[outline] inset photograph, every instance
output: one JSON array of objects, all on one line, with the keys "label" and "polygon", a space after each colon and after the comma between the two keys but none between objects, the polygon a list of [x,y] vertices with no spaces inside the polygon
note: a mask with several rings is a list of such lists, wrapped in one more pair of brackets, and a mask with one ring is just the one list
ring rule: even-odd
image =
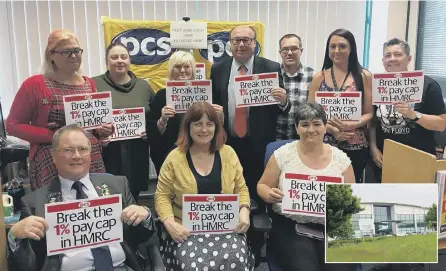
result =
[{"label": "inset photograph", "polygon": [[439,188],[437,184],[327,184],[326,191],[326,263],[438,263],[438,230],[437,219],[438,209],[437,205]]}]

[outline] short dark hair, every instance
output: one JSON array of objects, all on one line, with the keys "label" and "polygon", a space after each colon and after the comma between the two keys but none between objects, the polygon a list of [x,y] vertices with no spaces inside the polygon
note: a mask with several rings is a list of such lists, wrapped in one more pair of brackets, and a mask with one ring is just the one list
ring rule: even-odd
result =
[{"label": "short dark hair", "polygon": [[203,115],[206,114],[210,121],[214,122],[215,126],[214,136],[211,141],[210,148],[210,152],[214,152],[220,149],[224,145],[225,141],[225,134],[222,123],[219,118],[217,113],[210,103],[204,102],[196,102],[191,106],[185,114],[181,124],[180,131],[177,141],[177,145],[179,149],[183,152],[187,152],[192,145],[193,141],[190,135],[190,123],[200,120]]},{"label": "short dark hair", "polygon": [[229,37],[230,40],[232,36],[232,32],[238,27],[248,27],[253,31],[254,35],[253,39],[256,40],[257,35],[256,32],[255,28],[253,26],[245,25],[239,25],[234,27],[230,30]]},{"label": "short dark hair", "polygon": [[298,126],[300,121],[306,121],[315,119],[319,119],[323,121],[324,125],[328,124],[327,123],[327,116],[323,108],[323,106],[317,103],[304,103],[300,105],[299,106],[296,111],[295,121],[295,125]]},{"label": "short dark hair", "polygon": [[105,53],[106,63],[109,55],[110,50],[115,47],[120,46],[126,49],[127,52],[130,57],[130,53],[127,47],[127,46],[122,43],[118,41],[115,41],[108,45],[108,47],[106,49]]},{"label": "short dark hair", "polygon": [[79,126],[78,124],[71,124],[62,127],[55,132],[53,136],[52,143],[52,149],[55,150],[58,148],[59,144],[60,138],[64,133],[69,132],[78,132],[83,133],[88,140],[89,144],[90,148],[91,147],[90,134]]},{"label": "short dark hair", "polygon": [[390,46],[396,45],[400,45],[402,48],[405,54],[408,56],[410,55],[410,48],[409,44],[405,41],[397,38],[393,38],[383,44],[383,53],[385,49],[386,48]]},{"label": "short dark hair", "polygon": [[298,39],[299,41],[299,45],[301,48],[302,50],[302,41],[300,37],[298,35],[294,34],[285,34],[279,41],[279,46],[280,50],[282,48],[281,45],[282,40],[285,39],[293,38],[293,37]]}]

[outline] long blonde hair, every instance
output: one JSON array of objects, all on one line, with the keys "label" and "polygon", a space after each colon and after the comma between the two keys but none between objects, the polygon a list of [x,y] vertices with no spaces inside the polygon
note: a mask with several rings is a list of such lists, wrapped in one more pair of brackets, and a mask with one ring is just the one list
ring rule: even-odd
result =
[{"label": "long blonde hair", "polygon": [[196,63],[194,58],[189,52],[183,51],[177,51],[170,56],[168,64],[168,72],[167,79],[169,80],[173,80],[173,75],[172,77],[173,70],[176,65],[183,65],[187,63],[191,65],[192,71],[192,76],[191,80],[195,80],[196,74]]},{"label": "long blonde hair", "polygon": [[[41,66],[41,73],[44,75],[49,76],[55,73],[57,68],[54,63],[50,58],[51,51],[55,49],[61,42],[66,40],[73,39],[77,42],[79,43],[77,36],[75,34],[68,30],[63,29],[59,29],[54,31],[49,35],[47,45],[45,51],[44,60]],[[77,72],[77,74],[81,74],[81,67]]]}]

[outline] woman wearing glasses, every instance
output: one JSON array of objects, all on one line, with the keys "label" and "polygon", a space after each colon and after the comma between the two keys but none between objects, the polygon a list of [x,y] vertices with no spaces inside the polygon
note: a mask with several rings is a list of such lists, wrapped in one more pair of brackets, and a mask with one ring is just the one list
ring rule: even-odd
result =
[{"label": "woman wearing glasses", "polygon": [[[167,155],[174,147],[179,134],[180,126],[184,114],[177,114],[174,108],[166,104],[166,90],[165,88],[158,91],[153,99],[150,103],[150,110],[149,118],[147,125],[148,136],[151,148],[151,157],[158,175],[162,165]],[[196,72],[196,63],[193,57],[189,52],[181,51],[174,52],[169,59],[167,81],[174,81],[195,80]],[[213,105],[214,108],[221,116],[223,111],[222,107],[218,105]]]},{"label": "woman wearing glasses", "polygon": [[[30,142],[29,165],[29,173],[32,189],[38,189],[59,176],[51,158],[51,145],[53,135],[57,129],[65,125],[65,117],[63,101],[63,95],[69,95],[96,92],[96,87],[94,81],[87,77],[79,75],[83,51],[80,47],[77,37],[72,33],[66,30],[56,30],[49,35],[41,74],[32,76],[23,82],[14,99],[6,124],[8,134]],[[91,148],[91,161],[90,172],[106,172],[101,153],[101,146],[112,133],[112,124],[106,124],[90,132]],[[83,165],[72,164],[71,167],[78,167]],[[81,155],[88,155],[90,152],[82,152]]]}]

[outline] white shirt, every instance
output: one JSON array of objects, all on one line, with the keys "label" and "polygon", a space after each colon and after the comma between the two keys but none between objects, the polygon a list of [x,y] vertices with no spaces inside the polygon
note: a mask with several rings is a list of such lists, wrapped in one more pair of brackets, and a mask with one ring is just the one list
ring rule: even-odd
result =
[{"label": "white shirt", "polygon": [[[79,250],[65,253],[62,259],[61,271],[89,271],[94,270],[94,261],[91,249],[82,249],[84,250]],[[76,200],[76,190],[72,186],[74,181],[69,180],[59,176],[61,184],[62,199],[65,203],[65,201]],[[113,266],[116,267],[124,263],[126,257],[124,251],[119,243],[117,243],[108,245],[112,256]],[[78,181],[82,182],[84,184],[82,188],[85,194],[90,198],[95,198],[99,197],[91,181],[88,174]]]},{"label": "white shirt", "polygon": [[[62,258],[61,267],[61,271],[90,271],[95,270],[93,256],[90,248],[86,249],[80,250],[65,253]],[[74,182],[59,176],[61,184],[62,200],[67,201],[76,200],[76,190],[71,188]],[[126,259],[125,253],[120,244],[117,243],[108,245],[111,255],[114,267],[122,265]],[[89,177],[89,173],[78,181],[83,183],[82,189],[89,198],[95,198],[99,197]],[[21,240],[17,240],[14,242],[8,234],[8,239],[11,250],[16,251],[20,245]]]},{"label": "white shirt", "polygon": [[[297,172],[305,174],[324,176],[343,177],[343,172],[351,165],[351,161],[347,155],[336,147],[330,146],[332,157],[329,165],[322,169],[318,169],[318,170],[307,167],[302,161],[299,156],[296,145],[299,140],[294,141],[284,145],[278,149],[273,154],[277,162],[280,173],[278,189],[282,190],[283,181],[286,172]],[[314,217],[301,215],[282,214],[282,203],[274,203],[271,208],[277,213],[285,216],[299,223],[312,223],[325,224],[325,218]]]},{"label": "white shirt", "polygon": [[[235,86],[235,77],[241,75],[239,70],[241,65],[244,64],[247,70],[245,75],[250,75],[253,73],[253,69],[254,55],[249,60],[244,63],[240,63],[233,58],[230,74],[229,82],[228,87],[228,114],[229,120],[228,124],[230,135],[236,136],[233,126],[234,125],[234,121],[236,105],[235,93],[237,90]],[[248,109],[247,117],[249,117],[249,107]],[[249,124],[248,126],[248,135],[249,133]]]}]

